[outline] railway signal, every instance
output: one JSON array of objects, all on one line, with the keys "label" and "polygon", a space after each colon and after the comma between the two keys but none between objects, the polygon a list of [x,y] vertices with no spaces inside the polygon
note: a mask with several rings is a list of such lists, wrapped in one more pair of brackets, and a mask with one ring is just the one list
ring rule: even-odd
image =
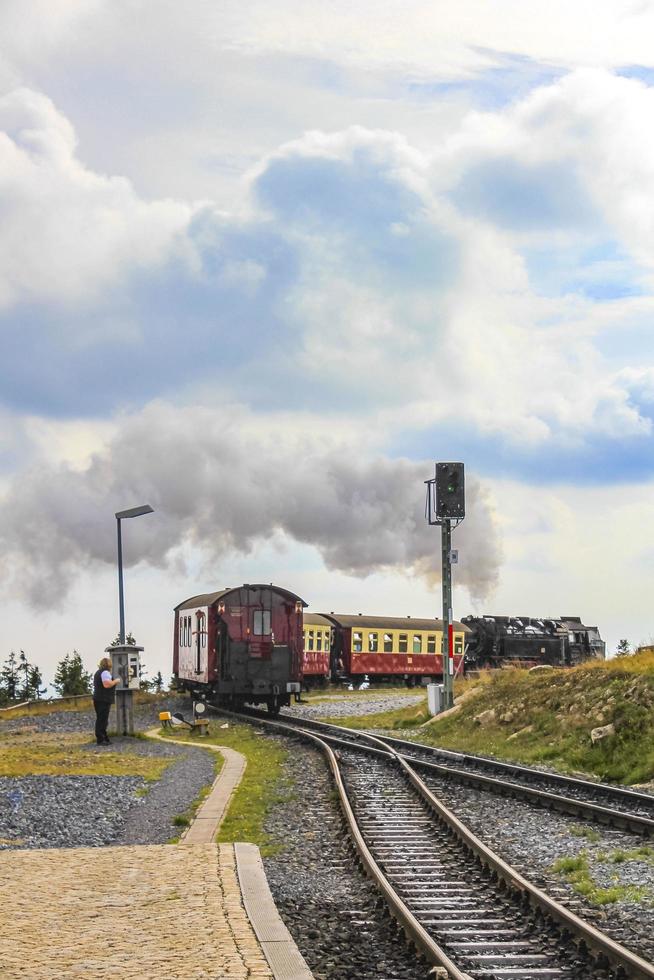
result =
[{"label": "railway signal", "polygon": [[426,514],[429,525],[441,525],[442,577],[442,587],[443,621],[447,623],[447,629],[443,652],[443,705],[446,710],[453,706],[454,655],[451,566],[458,561],[458,551],[453,552],[451,546],[452,522],[456,527],[465,517],[465,493],[464,464],[460,462],[437,462],[435,466],[435,478],[425,482],[427,486]]},{"label": "railway signal", "polygon": [[442,462],[436,464],[436,515],[441,519],[462,519],[465,515],[465,497],[464,464],[459,462]]}]

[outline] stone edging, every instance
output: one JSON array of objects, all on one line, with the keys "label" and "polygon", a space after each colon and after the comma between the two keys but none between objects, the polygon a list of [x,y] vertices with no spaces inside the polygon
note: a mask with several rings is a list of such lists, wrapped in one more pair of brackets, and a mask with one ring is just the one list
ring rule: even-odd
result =
[{"label": "stone edging", "polygon": [[180,844],[209,843],[213,841],[216,833],[227,811],[231,798],[241,779],[246,767],[246,760],[243,755],[230,748],[211,744],[193,743],[177,739],[166,738],[160,735],[155,728],[145,733],[147,737],[169,743],[206,749],[220,753],[225,758],[225,764],[215,780],[209,795],[197,811],[190,825],[185,831],[180,840]]}]

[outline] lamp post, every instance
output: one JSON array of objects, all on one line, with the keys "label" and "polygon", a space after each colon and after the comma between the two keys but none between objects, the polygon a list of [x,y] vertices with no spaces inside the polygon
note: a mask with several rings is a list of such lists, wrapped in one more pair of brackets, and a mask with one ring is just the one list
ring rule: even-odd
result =
[{"label": "lamp post", "polygon": [[148,504],[137,507],[121,511],[115,513],[117,525],[118,567],[119,591],[119,640],[121,646],[125,644],[124,598],[123,581],[122,553],[121,522],[122,519],[133,518],[153,512],[153,508]]},{"label": "lamp post", "polygon": [[153,512],[151,505],[143,505],[138,507],[116,512],[117,528],[119,592],[119,610],[120,624],[118,645],[107,647],[106,651],[112,655],[112,673],[119,675],[120,682],[116,689],[117,730],[125,735],[134,733],[132,696],[133,690],[139,688],[140,668],[140,654],[144,648],[125,644],[125,625],[122,556],[121,520],[136,517]]}]

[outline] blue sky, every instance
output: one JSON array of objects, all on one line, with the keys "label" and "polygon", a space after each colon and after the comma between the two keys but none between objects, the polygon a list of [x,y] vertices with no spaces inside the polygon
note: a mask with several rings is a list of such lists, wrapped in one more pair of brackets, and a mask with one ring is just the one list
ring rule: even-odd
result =
[{"label": "blue sky", "polygon": [[653,230],[654,226],[654,58],[646,41],[654,25],[649,5],[594,2],[588,38],[589,5],[507,0],[492,12],[478,0],[452,4],[323,5],[285,0],[273,10],[257,0],[221,4],[87,0],[35,4],[36,13],[11,0],[0,11],[0,337],[0,571],[6,603],[1,654],[22,648],[49,671],[74,646],[92,663],[116,631],[114,511],[146,501],[156,507],[151,519],[130,522],[126,553],[134,587],[128,619],[154,669],[168,670],[171,608],[188,595],[243,580],[275,580],[305,596],[312,608],[430,615],[439,613],[437,540],[422,521],[423,487],[436,459],[462,459],[468,468],[469,511],[459,535],[456,612],[575,614],[600,626],[612,647],[622,635],[641,642],[654,634],[644,590],[651,565],[651,491],[654,474]]}]

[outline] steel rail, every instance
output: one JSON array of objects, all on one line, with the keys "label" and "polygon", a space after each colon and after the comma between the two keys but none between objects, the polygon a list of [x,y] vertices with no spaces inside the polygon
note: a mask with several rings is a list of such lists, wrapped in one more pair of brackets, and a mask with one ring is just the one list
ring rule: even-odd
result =
[{"label": "steel rail", "polygon": [[[456,753],[443,753],[437,749],[431,752],[431,747],[382,735],[374,735],[375,740],[392,749],[396,744],[406,751],[398,753],[417,768],[429,769],[447,778],[506,796],[521,797],[533,803],[541,803],[559,811],[647,836],[654,836],[654,818],[623,810],[615,809],[595,802],[536,788],[525,782],[511,782],[473,770],[460,769],[453,765],[445,765],[416,757],[409,752],[426,752],[438,756],[443,754],[462,762],[471,761],[476,762],[480,757]],[[619,800],[645,804],[654,810],[654,796],[620,787],[544,772],[530,768],[500,763],[497,768],[512,775],[519,774],[547,782],[617,797]],[[361,730],[311,720],[307,722],[285,716],[290,723],[308,727],[324,733],[325,737],[341,738],[345,732],[350,738],[368,733]],[[493,769],[494,763],[489,760],[489,768]]]},{"label": "steel rail", "polygon": [[[278,719],[273,719],[234,712],[207,702],[207,706],[222,715],[238,718],[249,723],[253,720],[277,730],[281,730],[315,743],[326,757],[337,790],[342,811],[355,848],[366,872],[382,894],[390,911],[407,936],[429,962],[444,969],[451,980],[472,980],[469,974],[462,972],[428,933],[402,900],[385,876],[371,853],[359,828],[348,795],[336,755],[325,739],[306,729],[302,729]],[[389,756],[389,752],[383,750],[382,755]]]},{"label": "steel rail", "polygon": [[[451,980],[472,980],[469,974],[462,972],[424,928],[399,896],[382,871],[371,853],[359,828],[351,805],[336,756],[326,741],[308,730],[303,730],[301,736],[317,744],[327,758],[338,793],[341,806],[354,846],[366,871],[384,897],[391,912],[407,936],[421,953],[433,964],[443,968]],[[288,727],[287,730],[297,733],[298,729]],[[279,722],[266,722],[277,727]]]},{"label": "steel rail", "polygon": [[[481,862],[517,896],[524,899],[578,939],[587,947],[635,980],[654,980],[654,966],[610,938],[557,902],[521,875],[487,846],[438,800],[405,758],[385,743],[382,738],[363,732],[347,731],[376,744],[376,753],[386,755],[391,754],[401,768],[405,776],[435,814]],[[388,900],[394,895],[393,907],[404,922],[404,915],[414,918],[378,867],[356,825],[356,821],[343,784],[343,794],[347,801],[346,818],[362,860]],[[277,728],[319,743],[331,741],[331,737],[320,737],[310,730],[282,721],[229,712],[211,705],[214,709],[247,721],[256,720],[272,728]],[[452,980],[470,980],[469,974],[462,974],[455,965],[446,966],[445,961],[451,962],[436,943],[431,955],[442,955],[444,959],[439,961],[451,974]],[[406,922],[411,938],[424,936],[430,944],[434,942],[416,919],[417,932]],[[326,743],[324,751],[334,755]],[[353,742],[346,742],[347,747],[356,748]],[[421,949],[426,948],[415,939]],[[343,798],[339,786],[339,798]]]},{"label": "steel rail", "polygon": [[[654,819],[613,809],[588,801],[576,799],[529,786],[506,782],[494,777],[442,765],[401,753],[397,755],[415,768],[432,772],[441,777],[500,795],[521,799],[538,806],[544,806],[582,819],[586,819],[646,836],[654,836]],[[380,748],[363,745],[336,735],[323,733],[323,737],[332,744],[368,752],[390,755],[392,750],[383,738],[379,738]],[[358,732],[361,737],[377,738],[368,733]]]},{"label": "steel rail", "polygon": [[604,956],[615,966],[628,971],[628,976],[642,980],[652,980],[654,976],[654,966],[614,941],[550,897],[517,872],[470,831],[433,794],[407,762],[398,753],[398,760],[411,784],[417,789],[428,804],[471,851],[515,892],[528,898],[530,903],[555,920],[565,929],[573,933],[597,953]]},{"label": "steel rail", "polygon": [[461,753],[407,740],[397,739],[391,736],[377,736],[387,744],[406,749],[412,748],[457,761],[492,770],[539,779],[555,784],[577,787],[593,792],[603,792],[628,801],[639,801],[654,808],[654,795],[618,785],[613,785],[554,772],[546,771],[468,753]]}]

